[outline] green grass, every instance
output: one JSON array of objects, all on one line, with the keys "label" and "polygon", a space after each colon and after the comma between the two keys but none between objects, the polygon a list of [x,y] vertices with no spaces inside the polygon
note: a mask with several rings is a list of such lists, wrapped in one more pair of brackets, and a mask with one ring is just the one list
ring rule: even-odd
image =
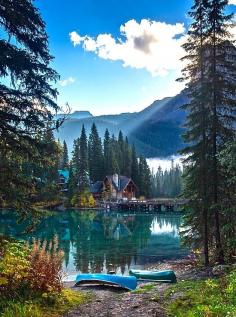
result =
[{"label": "green grass", "polygon": [[167,307],[168,316],[173,317],[236,317],[236,271],[221,279],[210,279],[203,281],[187,281],[181,282],[170,288],[166,291],[165,296]]},{"label": "green grass", "polygon": [[28,300],[9,301],[9,302],[4,301],[1,311],[0,316],[3,317],[54,317],[58,317],[86,302],[91,299],[91,295],[81,293],[81,292],[68,289],[64,289],[60,295],[54,296],[46,294],[43,294],[42,298],[39,297]]},{"label": "green grass", "polygon": [[139,287],[139,288],[132,292],[132,293],[139,294],[146,293],[152,290],[154,290],[152,289],[156,286],[153,284],[146,284]]}]

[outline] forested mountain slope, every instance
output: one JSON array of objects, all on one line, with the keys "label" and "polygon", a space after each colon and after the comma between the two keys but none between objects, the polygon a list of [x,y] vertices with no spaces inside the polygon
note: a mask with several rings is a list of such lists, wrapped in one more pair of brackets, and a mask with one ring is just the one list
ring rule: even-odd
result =
[{"label": "forested mountain slope", "polygon": [[182,126],[185,119],[185,113],[180,107],[187,102],[186,94],[182,93],[174,97],[169,97],[162,100],[158,100],[140,112],[134,113],[124,113],[116,115],[111,115],[93,116],[88,112],[84,112],[77,111],[69,115],[67,119],[56,135],[61,141],[66,141],[70,151],[72,148],[73,140],[77,138],[80,134],[83,123],[85,125],[85,129],[89,132],[93,123],[95,123],[98,129],[100,136],[103,137],[106,127],[112,133],[117,135],[120,129],[129,138],[130,142],[134,143],[139,153],[147,157],[164,156],[175,154],[183,145],[181,138]]}]

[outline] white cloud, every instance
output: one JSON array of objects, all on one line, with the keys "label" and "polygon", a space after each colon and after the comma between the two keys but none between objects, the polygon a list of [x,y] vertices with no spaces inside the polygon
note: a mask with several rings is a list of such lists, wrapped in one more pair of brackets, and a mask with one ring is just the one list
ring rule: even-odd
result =
[{"label": "white cloud", "polygon": [[75,31],[73,32],[72,32],[68,35],[70,35],[70,38],[74,45],[75,46],[81,43],[85,38],[86,37],[83,37],[79,36]]},{"label": "white cloud", "polygon": [[229,4],[236,5],[236,0],[229,0],[229,3],[227,4],[231,5]]},{"label": "white cloud", "polygon": [[185,29],[183,24],[178,23],[173,25],[162,22],[152,21],[144,19],[139,23],[132,19],[120,27],[121,38],[115,38],[110,34],[99,34],[95,39],[87,35],[83,36],[74,31],[70,33],[70,39],[74,46],[81,45],[85,51],[93,52],[101,58],[114,61],[122,61],[124,67],[130,67],[138,69],[145,69],[154,76],[158,75],[163,76],[167,75],[171,70],[179,70],[181,67],[180,59],[184,54],[181,46],[185,38]]},{"label": "white cloud", "polygon": [[60,80],[59,82],[62,87],[65,87],[69,85],[74,83],[76,81],[75,78],[71,77],[69,77],[63,80]]}]

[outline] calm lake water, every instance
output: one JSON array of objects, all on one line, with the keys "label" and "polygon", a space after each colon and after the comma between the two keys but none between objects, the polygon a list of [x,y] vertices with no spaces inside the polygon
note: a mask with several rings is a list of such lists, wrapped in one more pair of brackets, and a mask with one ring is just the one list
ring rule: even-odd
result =
[{"label": "calm lake water", "polygon": [[25,227],[25,224],[18,225],[13,214],[5,211],[0,214],[0,234],[10,235],[18,239],[31,240],[37,238],[50,241],[56,235],[58,236],[60,248],[65,252],[64,269],[68,274],[72,274],[76,272],[106,272],[111,270],[119,273],[128,273],[129,268],[141,268],[148,264],[154,263],[163,260],[181,258],[187,255],[188,251],[180,246],[179,230],[181,222],[181,216],[177,214],[169,214],[123,213],[110,213],[90,211],[68,211],[61,213],[52,213],[40,223],[32,234],[28,235],[22,233]]}]

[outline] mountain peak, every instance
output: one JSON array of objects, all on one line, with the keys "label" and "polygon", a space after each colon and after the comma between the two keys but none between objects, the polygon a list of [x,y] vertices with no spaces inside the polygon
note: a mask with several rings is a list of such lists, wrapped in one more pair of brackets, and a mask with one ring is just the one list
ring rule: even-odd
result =
[{"label": "mountain peak", "polygon": [[76,111],[75,111],[72,113],[71,114],[72,117],[77,117],[77,116],[85,118],[86,117],[93,117],[93,116],[90,111],[84,110],[78,110]]},{"label": "mountain peak", "polygon": [[[77,120],[81,119],[92,118],[93,116],[89,111],[85,110],[79,110],[68,114],[67,116],[66,114],[66,118],[67,120],[70,119],[77,119]],[[56,119],[60,119],[60,118],[64,117],[64,114],[58,114],[56,117]]]}]

